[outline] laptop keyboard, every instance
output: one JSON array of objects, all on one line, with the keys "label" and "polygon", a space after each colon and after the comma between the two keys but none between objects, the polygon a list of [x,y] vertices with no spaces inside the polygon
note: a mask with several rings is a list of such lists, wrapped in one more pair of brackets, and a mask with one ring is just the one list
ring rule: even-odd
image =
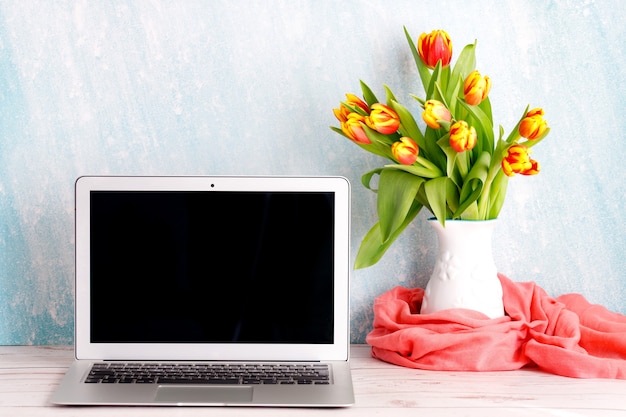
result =
[{"label": "laptop keyboard", "polygon": [[231,363],[185,364],[129,363],[97,363],[93,365],[84,383],[94,383],[147,384],[151,383],[162,384],[282,384],[302,385],[330,384],[330,373],[328,364],[236,364]]}]

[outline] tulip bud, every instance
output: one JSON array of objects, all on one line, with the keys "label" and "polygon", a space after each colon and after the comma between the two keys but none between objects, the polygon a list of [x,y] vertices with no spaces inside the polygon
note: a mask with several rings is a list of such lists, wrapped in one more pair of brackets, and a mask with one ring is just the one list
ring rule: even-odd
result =
[{"label": "tulip bud", "polygon": [[422,114],[422,118],[428,126],[434,129],[438,129],[441,127],[437,120],[442,120],[447,122],[451,122],[451,115],[450,111],[446,108],[444,104],[439,101],[435,100],[429,100],[424,103],[424,110]]},{"label": "tulip bud", "polygon": [[[366,103],[361,100],[360,98],[353,94],[347,93],[346,96],[347,99],[345,103],[353,108],[357,107],[362,109],[366,114],[370,114],[370,110]],[[333,112],[336,118],[342,123],[347,120],[349,114],[354,111],[350,109],[342,102],[339,108],[334,108]]]},{"label": "tulip bud", "polygon": [[470,126],[464,121],[456,121],[450,128],[450,146],[457,152],[462,152],[473,149],[477,141],[477,134],[475,128]]},{"label": "tulip bud", "polygon": [[343,110],[348,110],[342,105],[341,104],[340,108],[335,108],[333,109],[333,113],[340,123],[344,123],[347,119],[347,114],[348,116],[349,112],[347,113]]},{"label": "tulip bud", "polygon": [[481,76],[477,69],[469,74],[464,83],[464,90],[465,102],[470,105],[477,105],[487,97],[491,87],[491,79],[487,76]]},{"label": "tulip bud", "polygon": [[530,117],[539,116],[543,117],[545,114],[544,110],[541,108],[535,108],[531,110],[526,114],[526,117]]},{"label": "tulip bud", "polygon": [[376,103],[371,106],[371,112],[365,120],[366,124],[371,128],[383,134],[393,134],[398,130],[400,123],[399,117],[395,111],[386,105],[380,103]]},{"label": "tulip bud", "polygon": [[370,144],[371,142],[367,136],[363,127],[363,123],[365,122],[365,117],[357,113],[350,113],[347,118],[346,121],[341,123],[341,128],[344,133],[348,137],[355,142],[362,144]]},{"label": "tulip bud", "polygon": [[514,144],[508,148],[502,161],[502,167],[504,174],[510,177],[518,173],[524,175],[536,175],[540,170],[539,163],[529,157],[530,153],[530,149],[520,144]]},{"label": "tulip bud", "polygon": [[521,121],[519,126],[518,131],[521,136],[530,140],[534,140],[539,138],[543,136],[548,127],[546,120],[544,118],[544,113],[543,109],[539,108],[535,108],[527,113],[526,117]]},{"label": "tulip bud", "polygon": [[368,106],[365,102],[355,95],[353,94],[347,93],[349,94],[346,94],[347,99],[346,103],[352,106],[353,107],[358,107],[362,109],[365,113],[369,114],[370,110]]},{"label": "tulip bud", "polygon": [[393,155],[401,164],[406,165],[412,165],[417,159],[419,151],[418,145],[416,143],[413,139],[406,137],[402,137],[397,141],[392,144],[391,149]]},{"label": "tulip bud", "polygon": [[433,69],[439,60],[443,68],[449,65],[452,57],[452,44],[449,35],[443,30],[433,30],[430,34],[422,33],[419,38],[417,43],[418,51],[420,57],[427,67]]}]

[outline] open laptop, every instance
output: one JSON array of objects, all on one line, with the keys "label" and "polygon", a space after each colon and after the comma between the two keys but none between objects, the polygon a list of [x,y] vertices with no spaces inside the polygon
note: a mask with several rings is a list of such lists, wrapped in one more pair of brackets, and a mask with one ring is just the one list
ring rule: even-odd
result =
[{"label": "open laptop", "polygon": [[349,366],[349,254],[350,184],[344,177],[250,177],[232,176],[196,177],[84,176],[76,180],[76,306],[75,359],[50,401],[58,405],[129,405],[341,407],[355,403]]}]

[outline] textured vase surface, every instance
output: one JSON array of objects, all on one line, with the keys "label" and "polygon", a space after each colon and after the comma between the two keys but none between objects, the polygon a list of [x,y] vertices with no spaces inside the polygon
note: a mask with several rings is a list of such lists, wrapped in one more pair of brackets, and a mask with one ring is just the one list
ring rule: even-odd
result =
[{"label": "textured vase surface", "polygon": [[426,288],[421,308],[421,313],[426,314],[452,308],[460,308],[469,309],[481,312],[490,318],[502,317],[504,313],[502,297],[502,288],[492,254],[492,233],[497,220],[476,221],[446,220],[444,228],[435,218],[428,221],[437,232],[439,247],[437,260],[432,274]]}]

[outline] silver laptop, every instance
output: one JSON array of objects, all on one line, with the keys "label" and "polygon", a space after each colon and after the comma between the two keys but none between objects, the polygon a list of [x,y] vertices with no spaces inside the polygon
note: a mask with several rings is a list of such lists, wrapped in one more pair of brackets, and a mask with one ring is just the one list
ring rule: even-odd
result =
[{"label": "silver laptop", "polygon": [[75,359],[50,401],[62,405],[128,405],[342,407],[355,403],[349,366],[349,251],[350,185],[344,177],[154,177],[88,176],[79,178],[75,184],[76,212],[76,304]]}]

